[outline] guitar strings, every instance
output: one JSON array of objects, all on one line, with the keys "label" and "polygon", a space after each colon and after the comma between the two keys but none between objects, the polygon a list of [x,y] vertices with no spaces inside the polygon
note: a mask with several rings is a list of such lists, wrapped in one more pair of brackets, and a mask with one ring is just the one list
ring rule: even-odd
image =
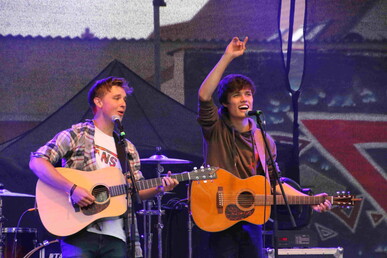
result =
[{"label": "guitar strings", "polygon": [[[255,203],[259,204],[267,202],[272,202],[273,200],[273,196],[271,195],[267,196],[263,195],[248,196],[240,198],[241,197],[235,194],[223,194],[222,196],[222,200],[227,202],[234,203],[243,204],[241,205],[248,204],[255,204]],[[289,201],[293,202],[290,204],[316,204],[320,203],[325,200],[324,196],[288,196],[288,201]],[[276,196],[281,198],[277,201],[279,201],[279,203],[284,203],[284,199],[279,195]]]}]

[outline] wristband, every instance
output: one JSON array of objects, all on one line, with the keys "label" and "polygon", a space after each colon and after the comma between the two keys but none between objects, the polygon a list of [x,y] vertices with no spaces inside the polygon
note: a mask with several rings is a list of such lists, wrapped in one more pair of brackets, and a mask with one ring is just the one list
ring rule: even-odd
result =
[{"label": "wristband", "polygon": [[160,185],[156,187],[157,194],[158,193],[163,193],[164,191],[164,186],[162,185]]},{"label": "wristband", "polygon": [[70,198],[72,196],[74,191],[77,186],[78,185],[74,184],[71,189],[69,193]]}]

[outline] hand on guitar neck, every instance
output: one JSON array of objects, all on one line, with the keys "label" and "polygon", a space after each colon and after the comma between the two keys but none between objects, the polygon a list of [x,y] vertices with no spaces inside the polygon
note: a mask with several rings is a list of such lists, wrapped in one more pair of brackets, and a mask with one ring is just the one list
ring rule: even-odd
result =
[{"label": "hand on guitar neck", "polygon": [[[321,213],[321,212],[325,212],[330,210],[332,207],[332,203],[328,200],[330,199],[325,199],[325,201],[324,202],[317,205],[312,205],[313,210],[314,210]],[[313,196],[328,196],[328,194],[326,193],[322,193],[318,194]]]},{"label": "hand on guitar neck", "polygon": [[[332,204],[329,199],[330,198],[322,198],[324,201],[321,203],[315,205],[311,205],[312,208],[317,212],[322,213],[320,212],[325,212],[331,209],[332,208]],[[282,185],[286,194],[286,195],[295,196],[309,196],[297,190],[293,187],[286,183],[283,183]],[[319,197],[318,196],[324,197],[329,195],[326,193],[321,193],[313,196]],[[277,185],[276,189],[277,195],[280,195],[281,193],[280,187]]]}]

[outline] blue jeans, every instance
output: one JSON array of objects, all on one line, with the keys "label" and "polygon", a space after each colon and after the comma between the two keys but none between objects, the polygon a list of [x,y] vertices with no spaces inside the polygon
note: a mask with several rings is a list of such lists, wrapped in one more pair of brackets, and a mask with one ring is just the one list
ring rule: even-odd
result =
[{"label": "blue jeans", "polygon": [[120,239],[111,236],[93,233],[89,232],[85,230],[83,230],[75,234],[64,238],[60,240],[61,249],[63,258],[81,258],[110,257],[114,257],[121,258],[126,257],[126,243]]},{"label": "blue jeans", "polygon": [[264,257],[262,253],[263,245],[262,234],[262,230],[260,225],[255,225],[250,223],[244,222],[240,222],[235,225],[225,230],[220,232],[210,233],[209,240],[209,246],[211,257],[220,258],[258,258]]}]

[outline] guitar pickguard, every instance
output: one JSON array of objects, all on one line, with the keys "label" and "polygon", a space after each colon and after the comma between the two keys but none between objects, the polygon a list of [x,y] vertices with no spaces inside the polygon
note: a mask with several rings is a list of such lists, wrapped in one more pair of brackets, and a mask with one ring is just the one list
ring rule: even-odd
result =
[{"label": "guitar pickguard", "polygon": [[85,207],[81,208],[81,210],[83,214],[88,216],[93,215],[99,213],[105,209],[109,206],[110,201],[108,201],[102,204],[93,203],[92,205]]},{"label": "guitar pickguard", "polygon": [[250,216],[254,213],[254,209],[252,209],[248,211],[243,211],[238,208],[237,205],[233,204],[231,204],[226,207],[225,214],[226,218],[232,221],[235,221],[244,219]]}]

